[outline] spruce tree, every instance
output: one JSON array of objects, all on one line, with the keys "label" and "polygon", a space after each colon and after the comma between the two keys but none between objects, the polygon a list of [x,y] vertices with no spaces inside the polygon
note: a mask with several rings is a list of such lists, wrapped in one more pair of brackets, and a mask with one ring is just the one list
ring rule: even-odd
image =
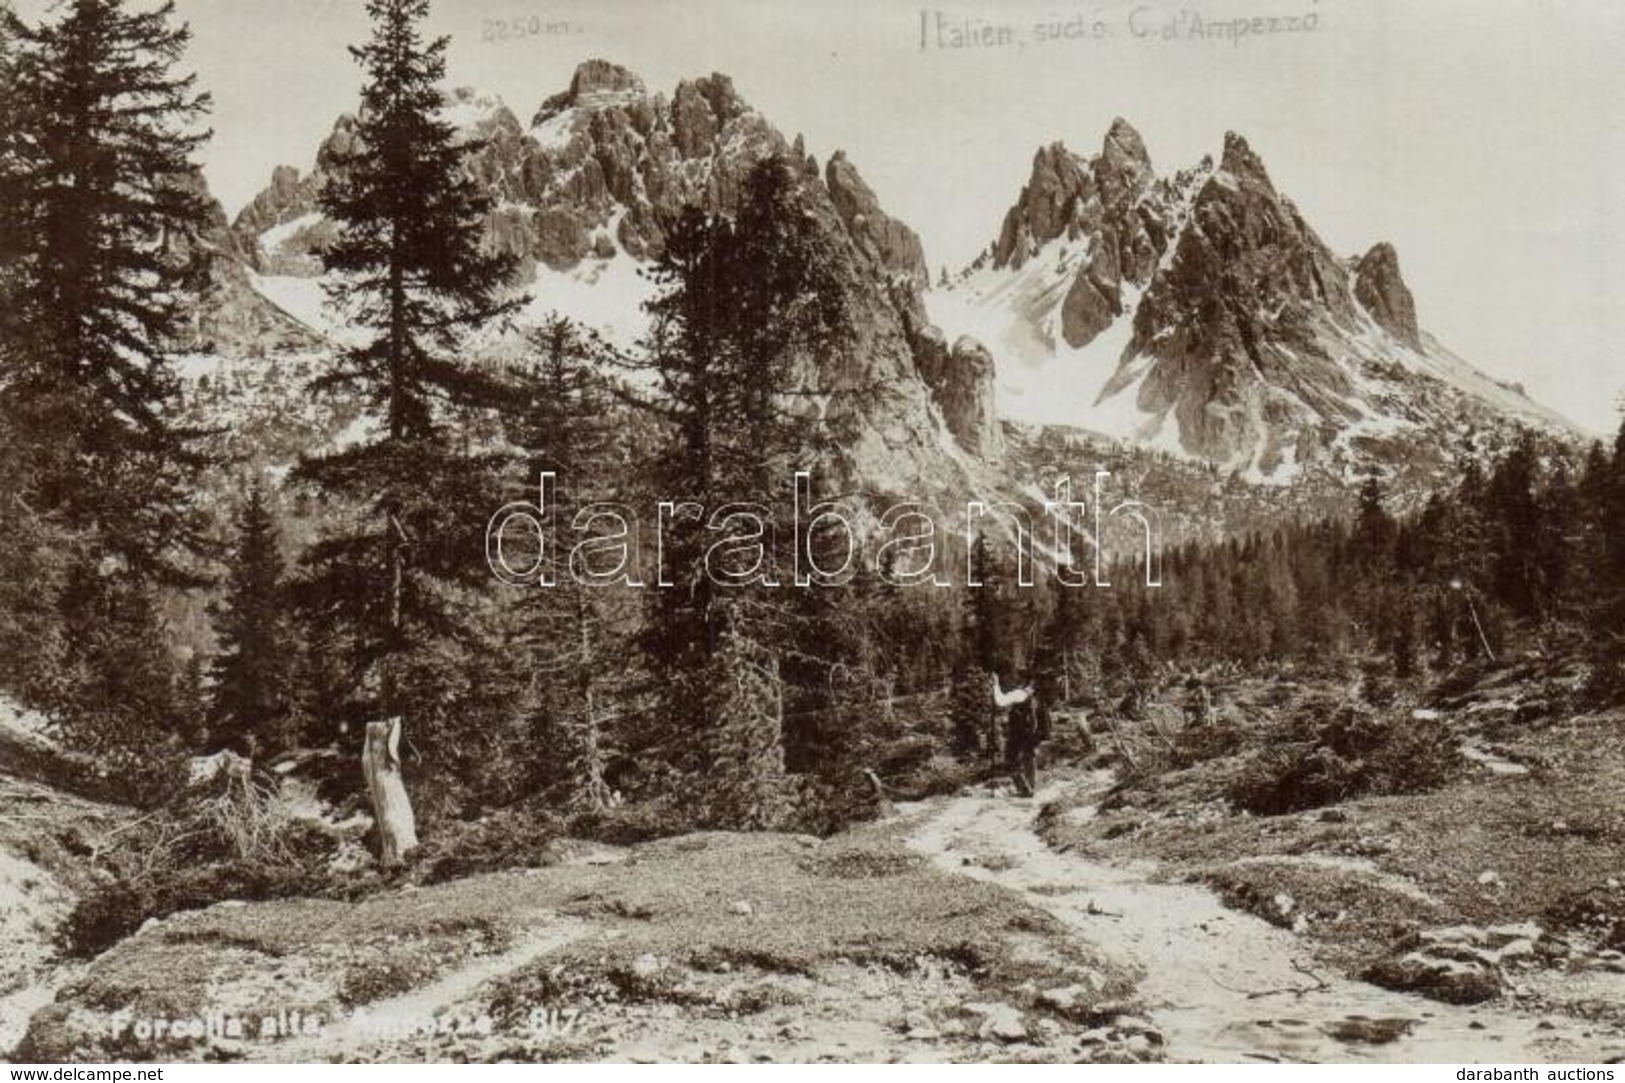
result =
[{"label": "spruce tree", "polygon": [[1496,599],[1521,617],[1532,617],[1542,605],[1541,589],[1542,571],[1538,563],[1542,517],[1535,490],[1537,457],[1530,434],[1525,432],[1510,452],[1498,462],[1489,480],[1485,494],[1486,520],[1486,540],[1489,550],[1489,585]]},{"label": "spruce tree", "polygon": [[21,166],[29,150],[16,83],[20,44],[13,20],[0,17],[0,378],[13,371],[16,362],[11,358],[19,328],[15,325],[16,309],[14,298],[15,285],[23,268],[22,257],[26,245],[25,216],[22,196],[24,180]]},{"label": "spruce tree", "polygon": [[237,522],[236,550],[230,564],[226,597],[215,615],[221,650],[213,665],[213,688],[209,699],[208,720],[211,744],[251,755],[275,752],[285,735],[277,731],[287,712],[291,661],[284,614],[283,569],[275,523],[261,479],[255,478]]},{"label": "spruce tree", "polygon": [[[841,255],[822,239],[796,163],[771,157],[751,169],[733,217],[688,211],[671,232],[653,274],[658,288],[642,364],[655,375],[661,395],[645,405],[663,419],[669,439],[659,452],[654,477],[667,499],[697,502],[708,514],[732,502],[781,507],[794,467],[811,463],[827,430],[805,406],[809,365],[836,346],[845,328]],[[760,795],[782,784],[783,691],[778,658],[789,636],[781,602],[762,584],[720,587],[706,564],[711,537],[704,524],[685,514],[665,527],[659,572],[668,585],[653,589],[643,642],[657,686],[658,711],[667,729],[660,736],[675,764],[696,779],[695,790],[712,797],[702,814],[719,823],[761,824],[771,806]],[[766,521],[767,578],[791,574],[778,544],[793,541],[793,532]],[[714,761],[761,777],[723,778],[707,768]]]},{"label": "spruce tree", "polygon": [[209,210],[192,157],[209,135],[198,126],[209,104],[191,76],[177,73],[190,33],[173,22],[173,5],[137,6],[114,0],[74,0],[38,26],[0,12],[0,83],[4,83],[0,142],[0,417],[8,445],[28,461],[26,472],[7,472],[19,538],[56,536],[71,563],[59,577],[41,577],[39,596],[56,610],[47,618],[32,606],[46,667],[32,666],[27,694],[50,711],[65,741],[98,757],[134,799],[156,799],[185,776],[173,766],[188,735],[179,670],[166,642],[158,588],[201,581],[196,556],[209,550],[194,497],[197,473],[205,464],[193,431],[177,423],[180,385],[171,354],[188,327],[191,290],[203,280]]},{"label": "spruce tree", "polygon": [[172,23],[175,6],[139,7],[116,0],[73,0],[57,21],[30,27],[8,11],[0,19],[16,49],[6,66],[8,133],[3,154],[4,233],[8,249],[5,371],[0,372],[0,405],[8,423],[33,443],[40,467],[30,502],[38,511],[56,513],[75,531],[94,531],[97,550],[118,560],[127,573],[146,578],[180,576],[177,549],[203,549],[200,519],[193,505],[193,482],[202,462],[194,437],[174,421],[180,386],[170,355],[189,318],[189,290],[202,283],[209,209],[192,158],[210,134],[196,127],[210,100],[195,90],[195,76],[176,74],[190,31]]},{"label": "spruce tree", "polygon": [[978,762],[989,726],[991,700],[987,673],[963,657],[955,662],[950,681],[949,719],[950,723],[949,748],[952,754],[964,764]]},{"label": "spruce tree", "polygon": [[344,660],[351,688],[351,712],[362,717],[402,717],[410,741],[419,725],[417,749],[433,748],[452,722],[452,702],[464,686],[456,656],[478,640],[467,592],[487,582],[482,531],[499,498],[494,485],[498,457],[472,453],[453,423],[501,403],[500,385],[461,358],[468,333],[507,315],[521,302],[505,290],[515,262],[485,249],[482,224],[490,203],[465,165],[476,145],[462,140],[441,113],[447,39],[422,36],[428,0],[369,0],[372,39],[351,51],[366,75],[355,145],[336,160],[319,206],[337,227],[337,236],[322,252],[330,304],[368,335],[364,344],[346,350],[312,385],[317,392],[345,389],[360,396],[375,435],[347,448],[301,461],[296,475],[358,512],[345,527],[309,548],[298,588],[299,608],[328,647]]},{"label": "spruce tree", "polygon": [[[627,669],[622,640],[614,628],[619,594],[584,581],[589,574],[609,571],[603,567],[570,567],[566,528],[587,505],[615,498],[618,467],[617,420],[603,368],[617,356],[599,337],[563,317],[554,316],[528,336],[535,362],[518,378],[517,405],[509,419],[509,439],[521,452],[525,498],[531,500],[544,471],[556,475],[551,511],[559,532],[549,555],[554,585],[521,587],[514,597],[512,641],[521,664],[524,689],[518,700],[533,785],[563,784],[570,804],[595,812],[608,808],[611,794],[605,775],[614,741],[606,721]],[[529,565],[529,553],[515,563]]]},{"label": "spruce tree", "polygon": [[1079,656],[1081,645],[1086,633],[1087,614],[1081,588],[1062,583],[1054,587],[1052,608],[1046,621],[1035,659],[1035,669],[1042,675],[1052,697],[1058,702],[1070,701],[1074,692],[1074,683],[1080,675]]},{"label": "spruce tree", "polygon": [[1552,619],[1570,607],[1570,589],[1576,578],[1570,572],[1582,567],[1583,517],[1579,494],[1567,463],[1558,458],[1552,469],[1544,491],[1539,496],[1538,520],[1532,547],[1533,568],[1537,583],[1537,610],[1543,618]]},{"label": "spruce tree", "polygon": [[1610,451],[1593,456],[1588,465],[1586,482],[1600,557],[1592,583],[1588,608],[1589,651],[1593,671],[1589,682],[1591,693],[1610,703],[1625,697],[1625,618],[1625,417],[1621,423]]},{"label": "spruce tree", "polygon": [[775,656],[759,636],[745,633],[740,609],[728,609],[728,625],[719,634],[717,647],[703,676],[712,691],[716,716],[710,720],[711,736],[707,746],[714,773],[706,801],[710,822],[742,830],[781,828],[790,810],[783,741],[783,686]]},{"label": "spruce tree", "polygon": [[1357,568],[1368,569],[1385,568],[1390,562],[1397,531],[1396,525],[1384,507],[1384,495],[1380,480],[1373,476],[1363,481],[1358,492],[1356,513],[1351,542],[1354,563]]},{"label": "spruce tree", "polygon": [[985,535],[978,534],[972,543],[968,558],[969,584],[962,594],[961,653],[953,671],[951,709],[951,748],[963,760],[981,752],[989,764],[996,762],[999,753],[998,718],[990,706],[993,674],[998,673],[1003,653],[1001,646],[1001,593],[1005,581],[1002,569]]},{"label": "spruce tree", "polygon": [[[887,643],[888,616],[908,618],[898,611],[900,587],[887,587],[863,557],[847,550],[858,543],[825,519],[817,529],[805,522],[798,543],[820,569],[835,569],[850,557],[850,575],[842,582],[812,581],[787,593],[780,670],[789,707],[785,738],[786,768],[808,778],[797,824],[802,829],[825,835],[875,811],[877,795],[864,770],[873,767],[883,730],[895,722],[892,701],[896,678],[891,668],[898,645],[912,650],[914,644]],[[814,504],[834,500],[834,494],[816,481],[810,496]],[[912,621],[906,633],[896,626],[897,633],[916,638],[924,629]]]}]

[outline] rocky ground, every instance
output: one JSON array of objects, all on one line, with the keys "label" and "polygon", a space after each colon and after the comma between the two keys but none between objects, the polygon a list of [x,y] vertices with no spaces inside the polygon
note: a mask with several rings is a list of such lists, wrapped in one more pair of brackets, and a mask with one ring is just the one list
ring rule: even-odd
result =
[{"label": "rocky ground", "polygon": [[[1625,1055],[1625,1031],[1618,1018],[1590,1013],[1574,1002],[1581,990],[1571,974],[1522,974],[1552,994],[1568,990],[1566,1003],[1541,1000],[1534,994],[1493,998],[1472,1006],[1443,1003],[1417,992],[1386,989],[1352,975],[1315,939],[1270,914],[1232,908],[1236,897],[1209,887],[1225,869],[1247,874],[1258,868],[1247,854],[1231,860],[1210,855],[1199,876],[1186,875],[1182,864],[1138,858],[1096,858],[1044,844],[1021,800],[968,797],[950,802],[919,842],[945,866],[960,862],[972,876],[1013,889],[1053,915],[1116,960],[1135,966],[1142,977],[1136,992],[1169,1060],[1469,1062],[1530,1060],[1591,1062]],[[1055,784],[1039,794],[1039,802],[1065,802],[1070,823],[1086,827],[1098,818],[1097,802],[1112,785],[1108,775]],[[1486,960],[1497,947],[1509,961],[1518,953],[1507,948],[1520,937],[1539,937],[1524,926],[1512,931],[1430,927],[1440,946],[1471,945]],[[1286,863],[1310,883],[1323,874],[1321,892],[1340,890],[1349,875],[1368,871],[1356,865],[1311,860]],[[1590,986],[1593,996],[1617,999],[1625,985]],[[1407,891],[1370,869],[1379,890]]]},{"label": "rocky ground", "polygon": [[354,904],[309,900],[223,904],[156,922],[103,955],[34,1018],[17,1057],[37,1059],[460,1060],[957,1060],[1014,1057],[1048,1060],[1150,1055],[1150,1047],[1108,1046],[1087,1035],[1134,1017],[1132,974],[1105,958],[1042,909],[999,887],[944,873],[894,840],[899,821],[830,841],[783,835],[696,834],[624,850],[584,846],[555,866],[383,893]]},{"label": "rocky ground", "polygon": [[74,793],[73,789],[94,789],[94,777],[60,753],[41,735],[38,720],[0,700],[0,797],[0,1054],[19,1043],[32,1012],[50,1002],[57,988],[78,970],[60,960],[54,936],[80,894],[99,884],[104,875],[98,860],[99,847],[116,844],[117,833],[132,817],[128,810]]},{"label": "rocky ground", "polygon": [[1134,777],[1093,778],[1059,790],[1040,816],[1040,831],[1049,849],[1112,868],[1141,867],[1170,888],[1214,893],[1231,911],[1225,924],[1206,931],[1228,938],[1246,914],[1284,934],[1304,972],[1297,980],[1245,984],[1246,990],[1308,988],[1285,996],[1309,1004],[1337,998],[1324,984],[1355,977],[1370,996],[1394,991],[1429,1001],[1430,1031],[1466,1018],[1469,1054],[1522,1049],[1537,1058],[1594,1059],[1625,1057],[1625,782],[1625,716],[1571,709],[1558,694],[1564,679],[1507,666],[1418,707],[1396,706],[1417,724],[1437,724],[1461,752],[1460,767],[1445,784],[1425,793],[1356,796],[1279,816],[1239,814],[1225,799],[1277,731],[1264,719],[1290,705],[1293,693],[1280,682],[1243,682],[1221,692],[1230,752]]},{"label": "rocky ground", "polygon": [[[1360,798],[1277,816],[1240,814],[1220,796],[1255,751],[1246,738],[1227,752],[1156,772],[1054,765],[1037,800],[984,789],[895,807],[885,819],[834,838],[706,833],[624,848],[565,842],[547,866],[381,890],[356,902],[310,899],[228,902],[152,922],[87,964],[66,965],[53,956],[52,934],[132,814],[13,777],[0,786],[0,890],[6,890],[4,1018],[18,1023],[0,1037],[15,1059],[311,1060],[922,1061],[1031,1060],[1597,1061],[1625,1057],[1625,992],[1621,718],[1537,709],[1534,682],[1502,673],[1422,709],[1440,714],[1468,753],[1463,774],[1430,793]],[[1220,713],[1258,725],[1291,698],[1278,682],[1222,689]]]}]

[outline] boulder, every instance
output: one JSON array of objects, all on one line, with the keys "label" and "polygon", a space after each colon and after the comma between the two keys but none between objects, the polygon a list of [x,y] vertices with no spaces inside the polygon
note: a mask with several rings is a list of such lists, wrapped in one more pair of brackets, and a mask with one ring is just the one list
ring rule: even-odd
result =
[{"label": "boulder", "polygon": [[1008,1004],[996,1003],[973,1003],[964,1005],[965,1010],[981,1018],[977,1036],[985,1041],[989,1040],[1007,1044],[1022,1042],[1028,1039],[1029,1033],[1019,1010]]},{"label": "boulder", "polygon": [[1413,992],[1449,1003],[1466,1004],[1478,1003],[1499,996],[1506,984],[1502,968],[1508,961],[1531,956],[1544,933],[1540,926],[1527,923],[1489,927],[1453,926],[1419,931],[1408,935],[1396,944],[1388,956],[1366,970],[1364,979],[1387,988]]}]

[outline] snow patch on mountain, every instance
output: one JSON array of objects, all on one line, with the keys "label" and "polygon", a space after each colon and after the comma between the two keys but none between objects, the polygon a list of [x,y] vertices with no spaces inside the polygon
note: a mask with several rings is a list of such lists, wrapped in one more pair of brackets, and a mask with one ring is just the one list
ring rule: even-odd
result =
[{"label": "snow patch on mountain", "polygon": [[530,301],[517,318],[520,324],[539,325],[551,314],[563,315],[603,336],[612,346],[629,351],[648,329],[644,306],[654,295],[657,286],[645,271],[650,264],[619,253],[608,259],[590,258],[567,270],[558,270],[539,263],[535,278],[528,287]]},{"label": "snow patch on mountain", "polygon": [[500,97],[468,87],[458,87],[449,94],[439,113],[439,119],[451,126],[462,140],[476,137],[504,119],[505,115],[511,115],[506,105]]},{"label": "snow patch on mountain", "polygon": [[323,216],[318,212],[308,212],[272,227],[259,236],[258,241],[261,252],[268,256],[277,254],[283,245],[301,231],[314,227],[323,221]]},{"label": "snow patch on mountain", "polygon": [[[1378,243],[1364,256],[1345,260],[1326,249],[1289,200],[1274,189],[1258,156],[1234,132],[1226,135],[1224,155],[1158,181],[1132,127],[1116,120],[1099,156],[1085,159],[1056,142],[1043,148],[994,245],[966,271],[925,298],[932,319],[950,335],[969,334],[987,345],[995,361],[1001,415],[1023,424],[1072,426],[1207,464],[1255,485],[1290,485],[1313,465],[1353,477],[1387,456],[1412,454],[1427,442],[1442,450],[1480,426],[1503,432],[1522,424],[1570,437],[1576,426],[1527,397],[1520,386],[1489,377],[1420,331],[1392,244]],[[1125,204],[1124,187],[1139,194]]]},{"label": "snow patch on mountain", "polygon": [[581,114],[574,108],[561,111],[545,118],[539,118],[530,130],[530,134],[542,150],[560,150],[566,147],[573,136],[577,121]]},{"label": "snow patch on mountain", "polygon": [[285,275],[261,275],[250,272],[249,279],[252,287],[281,311],[325,339],[348,345],[360,345],[366,334],[329,306],[325,287],[328,278]]},{"label": "snow patch on mountain", "polygon": [[[1060,332],[1060,303],[1080,263],[1088,259],[1089,244],[1057,238],[1013,272],[984,265],[971,270],[955,282],[924,295],[930,317],[951,339],[966,334],[987,345],[998,361],[997,380],[999,412],[1005,419],[1031,425],[1065,425],[1146,445],[1188,458],[1178,439],[1177,425],[1165,416],[1146,413],[1137,404],[1139,384],[1149,366],[1125,357],[1133,336],[1134,313],[1142,290],[1125,282],[1122,314],[1082,348],[1069,346]],[[1108,383],[1128,373],[1129,383],[1107,396]]]}]

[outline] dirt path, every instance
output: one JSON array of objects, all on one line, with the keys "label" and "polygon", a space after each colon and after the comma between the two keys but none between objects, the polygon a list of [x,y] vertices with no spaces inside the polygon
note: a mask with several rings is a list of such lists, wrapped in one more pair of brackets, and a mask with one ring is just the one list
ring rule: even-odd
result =
[{"label": "dirt path", "polygon": [[[1032,819],[1043,803],[1060,795],[1058,784],[1029,801],[1003,796],[965,796],[919,807],[926,817],[909,842],[943,868],[1009,887],[1077,930],[1083,938],[1145,972],[1140,988],[1146,1007],[1163,1032],[1170,1061],[1241,1060],[1447,1062],[1598,1061],[1615,1043],[1592,1035],[1592,1027],[1558,1017],[1549,1022],[1495,1006],[1455,1007],[1382,989],[1311,966],[1309,949],[1289,932],[1246,913],[1226,909],[1212,893],[1199,885],[1159,883],[1150,863],[1119,865],[1051,851],[1035,833]],[[1110,777],[1096,778],[1103,792]],[[1092,815],[1092,805],[1073,814]]]},{"label": "dirt path", "polygon": [[485,983],[517,971],[544,956],[589,935],[593,931],[586,923],[552,914],[536,914],[534,926],[503,952],[475,957],[436,980],[398,996],[371,1004],[312,1038],[276,1043],[272,1055],[277,1062],[310,1061],[353,1055],[360,1047],[388,1045],[405,1041],[424,1044],[423,1037],[449,1021],[454,1027],[459,1019],[470,1023],[478,1013],[466,1006]]},{"label": "dirt path", "polygon": [[31,1014],[51,1001],[57,988],[80,969],[56,963],[53,936],[73,903],[71,893],[46,870],[0,847],[0,1057],[6,1056],[22,1038]]},{"label": "dirt path", "polygon": [[[82,974],[84,967],[61,960],[56,942],[57,932],[72,910],[79,893],[96,880],[93,870],[74,867],[83,859],[62,847],[62,835],[88,842],[104,836],[129,813],[0,770],[0,1058],[5,1058],[22,1038],[31,1015],[53,999],[57,989]],[[15,708],[0,697],[0,764],[11,765],[51,750],[21,721]]]}]

